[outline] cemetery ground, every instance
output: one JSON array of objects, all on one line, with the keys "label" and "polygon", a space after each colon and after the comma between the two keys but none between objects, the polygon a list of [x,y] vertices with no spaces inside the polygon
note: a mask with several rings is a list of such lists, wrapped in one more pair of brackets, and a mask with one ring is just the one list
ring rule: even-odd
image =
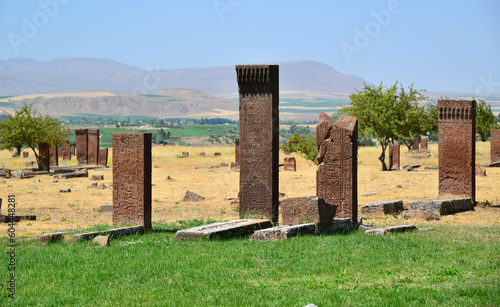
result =
[{"label": "cemetery ground", "polygon": [[[500,301],[500,217],[499,208],[491,207],[500,205],[500,168],[486,168],[486,177],[476,176],[476,201],[490,205],[476,207],[473,211],[444,216],[438,221],[404,220],[399,216],[387,216],[364,219],[365,224],[380,226],[411,224],[421,227],[433,227],[433,231],[415,232],[382,236],[364,236],[360,229],[347,234],[326,236],[300,236],[290,240],[267,242],[249,242],[248,238],[205,242],[175,242],[174,235],[177,230],[213,221],[238,219],[238,205],[224,198],[237,196],[239,173],[219,164],[234,161],[234,147],[200,147],[158,146],[153,148],[152,206],[153,230],[145,234],[112,239],[110,247],[102,248],[87,241],[40,244],[39,240],[24,240],[43,233],[66,229],[98,229],[111,228],[111,212],[98,212],[101,205],[112,204],[112,171],[108,169],[89,170],[89,178],[54,179],[48,175],[19,179],[7,179],[0,185],[1,197],[5,199],[1,214],[6,214],[6,196],[16,194],[16,214],[35,214],[37,221],[23,221],[16,224],[16,301],[7,298],[8,257],[6,246],[0,255],[2,282],[0,305],[74,305],[243,306],[304,306],[310,303],[326,307],[336,302],[345,305],[499,305]],[[438,197],[438,171],[424,167],[437,167],[437,144],[430,144],[432,155],[429,159],[412,160],[405,147],[401,148],[401,164],[422,164],[412,172],[404,170],[383,173],[378,158],[380,147],[360,147],[358,171],[358,207],[377,200],[402,200],[406,204],[411,200]],[[297,172],[280,171],[280,192],[290,197],[315,195],[316,166],[298,155],[291,154],[297,158]],[[12,158],[8,151],[0,151],[0,159],[8,168],[21,168],[28,159]],[[477,142],[476,147],[476,163],[489,162],[489,143]],[[92,174],[103,174],[105,189],[90,188]],[[187,189],[203,196],[205,200],[194,202],[182,202]],[[7,223],[0,226],[2,246],[7,244]],[[74,158],[59,165],[77,164]],[[71,193],[60,193],[60,188],[71,188]],[[189,152],[189,158],[181,158],[181,152]]]}]

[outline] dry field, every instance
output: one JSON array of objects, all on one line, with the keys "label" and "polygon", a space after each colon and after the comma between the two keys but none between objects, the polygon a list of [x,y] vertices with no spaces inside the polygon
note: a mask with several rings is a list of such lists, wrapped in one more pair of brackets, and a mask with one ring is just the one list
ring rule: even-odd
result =
[{"label": "dry field", "polygon": [[[204,219],[229,220],[238,218],[238,208],[224,197],[237,197],[238,191],[239,173],[230,171],[229,167],[207,168],[194,168],[198,166],[217,166],[223,161],[229,163],[234,160],[234,147],[205,148],[170,146],[153,147],[153,181],[152,196],[153,222],[172,222],[191,219]],[[112,203],[112,169],[107,169],[89,170],[89,178],[60,179],[54,183],[52,176],[46,175],[23,179],[5,179],[6,183],[0,183],[0,195],[4,200],[2,214],[6,214],[6,195],[15,194],[17,199],[16,214],[37,214],[37,221],[24,221],[16,225],[16,236],[31,236],[62,229],[79,229],[100,224],[112,224],[112,213],[99,213],[99,206]],[[402,199],[406,204],[411,200],[438,197],[438,170],[425,170],[424,166],[437,166],[437,144],[430,144],[432,158],[411,161],[405,147],[401,147],[402,152],[401,165],[419,163],[423,166],[412,172],[403,171],[383,172],[377,159],[380,151],[379,147],[363,147],[359,149],[358,188],[358,197],[359,207],[373,201]],[[297,159],[297,172],[280,172],[280,191],[288,197],[315,195],[315,182],[316,166],[299,156],[294,154]],[[470,224],[490,226],[500,223],[500,209],[477,207],[475,211],[446,216],[436,222],[427,222],[420,220],[410,221],[418,226],[445,224],[465,225]],[[500,205],[500,168],[488,168],[486,177],[476,177],[476,199],[481,202],[487,201],[494,205]],[[0,151],[0,163],[9,168],[21,168],[25,162],[33,159],[12,158],[10,151]],[[391,216],[364,220],[375,226],[405,224],[410,222]],[[480,163],[489,161],[489,143],[477,142],[476,147],[476,162]],[[92,174],[103,174],[107,188],[102,190],[90,187]],[[182,202],[183,196],[188,189],[207,198],[199,202]],[[4,237],[7,233],[7,225],[3,223],[0,227],[0,235]],[[190,158],[179,158],[183,151],[190,152]],[[60,188],[71,188],[71,193],[59,193]],[[60,161],[61,165],[77,164],[75,160],[64,162]],[[201,151],[206,152],[206,157],[198,156]],[[220,152],[222,156],[214,156],[214,152]],[[33,179],[40,179],[41,183],[36,183]],[[173,180],[166,180],[169,175]],[[279,161],[283,161],[282,154]]]}]

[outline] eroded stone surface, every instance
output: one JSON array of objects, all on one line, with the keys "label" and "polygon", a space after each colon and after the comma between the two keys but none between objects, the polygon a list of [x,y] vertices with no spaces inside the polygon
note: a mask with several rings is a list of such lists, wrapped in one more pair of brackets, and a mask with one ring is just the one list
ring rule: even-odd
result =
[{"label": "eroded stone surface", "polygon": [[102,247],[106,246],[110,246],[110,239],[109,235],[104,236],[102,235],[98,235],[100,236],[96,236],[92,241]]},{"label": "eroded stone surface", "polygon": [[475,168],[475,175],[478,176],[484,176],[482,177],[486,176],[486,170],[481,167],[478,163],[476,163]]},{"label": "eroded stone surface", "polygon": [[370,229],[366,230],[364,234],[367,235],[385,235],[389,233],[398,232],[405,232],[410,231],[417,230],[417,227],[413,225],[401,225],[399,226],[393,226],[384,228]]},{"label": "eroded stone surface", "polygon": [[390,167],[391,159],[391,152],[392,154],[392,165],[391,170],[399,170],[400,168],[400,145],[398,144],[394,144],[396,145],[389,145],[388,149],[387,158],[387,167]]},{"label": "eroded stone surface", "polygon": [[195,193],[190,191],[186,191],[186,193],[183,199],[183,201],[188,201],[192,202],[197,201],[201,201],[205,199],[204,197]]},{"label": "eroded stone surface", "polygon": [[228,239],[235,237],[247,236],[252,234],[257,230],[273,227],[270,220],[256,219],[243,219],[227,222],[222,222],[205,225],[183,230],[177,231],[175,238],[177,241],[198,240]]},{"label": "eroded stone surface", "polygon": [[74,237],[75,240],[91,240],[100,235],[108,235],[111,237],[119,237],[132,235],[136,234],[143,235],[145,230],[144,226],[134,226],[130,227],[125,227],[97,232],[92,232],[79,234],[75,234]]},{"label": "eroded stone surface", "polygon": [[281,201],[280,208],[282,219],[282,223],[286,225],[303,224],[307,223],[324,224],[329,223],[333,220],[338,205],[326,203],[323,198],[310,196],[311,197],[301,197],[285,199]]},{"label": "eroded stone surface", "polygon": [[92,165],[96,165],[98,164],[99,154],[99,133],[100,135],[99,129],[88,129],[88,143],[87,148],[88,152],[87,157],[87,163]]},{"label": "eroded stone surface", "polygon": [[428,148],[427,143],[427,139],[423,139],[423,137],[420,141],[420,150],[427,150]]},{"label": "eroded stone surface", "polygon": [[394,200],[392,201],[375,201],[361,207],[361,214],[366,215],[377,215],[394,214],[398,214],[403,211],[403,200]]},{"label": "eroded stone surface", "polygon": [[255,231],[250,238],[250,241],[273,241],[287,239],[297,236],[307,234],[315,234],[316,226],[313,222],[308,224],[287,225],[264,229]]},{"label": "eroded stone surface", "polygon": [[328,234],[343,233],[348,232],[352,230],[354,226],[352,220],[348,218],[334,218],[329,224],[323,225],[319,225],[318,227],[318,231],[323,234]]},{"label": "eroded stone surface", "polygon": [[147,229],[151,229],[151,200],[152,194],[151,187],[152,165],[151,149],[152,133],[113,133],[112,137],[113,155],[113,224],[129,223],[142,225]]},{"label": "eroded stone surface", "polygon": [[316,195],[323,198],[328,203],[338,205],[336,217],[341,218],[349,218],[355,222],[357,219],[357,140],[358,133],[357,118],[350,116],[343,116],[337,123],[333,123],[326,114],[320,112],[320,121],[317,127],[317,143],[321,143],[318,152],[318,160],[320,163],[317,170],[316,185],[317,190]]},{"label": "eroded stone surface", "polygon": [[402,212],[402,217],[405,219],[422,219],[427,221],[436,220],[440,220],[440,216],[430,210],[406,210]]},{"label": "eroded stone surface", "polygon": [[490,135],[490,161],[493,162],[500,162],[500,129],[493,129],[495,130],[491,130]]},{"label": "eroded stone surface", "polygon": [[78,164],[83,165],[88,163],[88,133],[88,129],[75,129],[76,151],[76,153]]},{"label": "eroded stone surface", "polygon": [[458,199],[449,199],[429,201],[419,200],[413,200],[408,203],[408,207],[412,210],[429,210],[434,213],[438,215],[447,215],[467,211],[473,211],[474,209],[472,200],[469,198],[460,198]]},{"label": "eroded stone surface", "polygon": [[439,118],[439,192],[440,195],[452,194],[453,195],[467,195],[474,203],[475,199],[475,126],[476,104],[474,100],[438,100]]},{"label": "eroded stone surface", "polygon": [[284,160],[284,171],[296,171],[296,161],[295,157],[285,157]]},{"label": "eroded stone surface", "polygon": [[277,224],[279,200],[278,192],[279,184],[279,124],[278,98],[279,86],[279,80],[278,65],[237,65],[236,69],[239,92],[240,110],[239,118],[240,122],[240,205],[239,209],[240,217],[256,216],[270,219]]}]

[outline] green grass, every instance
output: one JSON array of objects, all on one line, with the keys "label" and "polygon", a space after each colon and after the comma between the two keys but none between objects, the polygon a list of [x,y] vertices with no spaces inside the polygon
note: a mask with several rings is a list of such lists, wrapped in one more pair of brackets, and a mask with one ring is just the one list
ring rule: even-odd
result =
[{"label": "green grass", "polygon": [[[345,235],[321,236],[304,236],[285,241],[269,242],[249,242],[248,238],[223,241],[176,242],[173,235],[180,227],[173,225],[155,225],[153,231],[143,235],[113,239],[110,247],[100,248],[89,242],[68,243],[64,242],[42,245],[38,242],[20,242],[16,250],[17,299],[15,303],[20,306],[38,305],[45,306],[235,306],[304,306],[311,303],[321,306],[347,305],[374,306],[430,305],[469,306],[475,305],[496,306],[500,305],[500,227],[438,226],[435,231],[394,234],[387,236],[364,236],[361,230]],[[7,255],[4,251],[0,257],[3,269],[0,305],[5,306],[15,305],[7,297]],[[185,222],[181,227],[191,227],[201,223]]]}]

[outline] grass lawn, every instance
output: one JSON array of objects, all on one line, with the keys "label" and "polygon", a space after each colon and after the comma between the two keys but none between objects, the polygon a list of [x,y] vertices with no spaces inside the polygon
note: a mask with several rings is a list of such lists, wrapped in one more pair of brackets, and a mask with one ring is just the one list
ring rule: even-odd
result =
[{"label": "grass lawn", "polygon": [[[304,306],[311,303],[321,306],[348,305],[371,306],[434,305],[461,306],[498,306],[500,302],[500,226],[488,227],[437,225],[433,231],[393,234],[386,236],[365,236],[361,230],[343,235],[321,236],[304,236],[285,241],[265,242],[249,242],[248,238],[208,242],[175,242],[174,235],[179,228],[199,225],[199,221],[177,224],[155,224],[153,230],[144,235],[113,239],[110,247],[101,248],[89,242],[66,243],[60,242],[43,246],[37,241],[18,242],[16,250],[16,301],[7,298],[8,254],[1,252],[2,273],[1,306],[72,306]],[[2,245],[6,246],[7,238],[2,238]]]}]

